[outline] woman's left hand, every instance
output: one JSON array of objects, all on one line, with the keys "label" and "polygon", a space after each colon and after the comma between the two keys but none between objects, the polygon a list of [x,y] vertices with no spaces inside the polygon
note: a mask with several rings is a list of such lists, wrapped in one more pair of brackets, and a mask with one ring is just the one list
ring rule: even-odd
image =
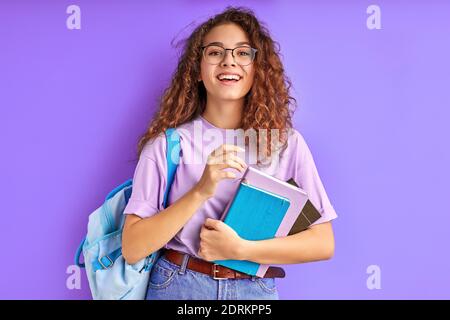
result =
[{"label": "woman's left hand", "polygon": [[220,260],[226,260],[231,259],[236,260],[240,260],[240,254],[244,240],[229,226],[220,220],[208,218],[202,227],[200,234],[200,249],[198,253],[201,258],[207,261]]}]

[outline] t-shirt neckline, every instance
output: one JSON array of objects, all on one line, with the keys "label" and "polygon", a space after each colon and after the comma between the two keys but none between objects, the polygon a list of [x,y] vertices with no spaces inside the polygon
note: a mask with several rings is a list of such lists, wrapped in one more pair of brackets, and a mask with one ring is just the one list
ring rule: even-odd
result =
[{"label": "t-shirt neckline", "polygon": [[203,123],[206,127],[222,131],[222,132],[226,132],[228,130],[233,130],[235,129],[230,129],[220,128],[214,125],[206,119],[200,114],[199,117]]}]

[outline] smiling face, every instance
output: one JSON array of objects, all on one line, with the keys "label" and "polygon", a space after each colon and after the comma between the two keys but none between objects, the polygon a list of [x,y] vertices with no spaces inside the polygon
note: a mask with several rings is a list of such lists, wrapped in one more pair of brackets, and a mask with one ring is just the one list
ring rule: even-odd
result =
[{"label": "smiling face", "polygon": [[[243,99],[253,85],[254,73],[254,63],[244,66],[237,64],[232,57],[231,50],[227,50],[224,57],[220,63],[216,65],[211,64],[206,61],[202,54],[200,79],[202,80],[207,92],[208,99],[219,100],[236,100]],[[230,23],[217,26],[210,30],[204,38],[202,45],[206,46],[213,43],[228,49],[244,46],[250,48],[249,40],[244,30],[234,23]],[[244,52],[240,53],[235,50],[235,54],[245,54]],[[213,51],[211,55],[218,54]]]}]

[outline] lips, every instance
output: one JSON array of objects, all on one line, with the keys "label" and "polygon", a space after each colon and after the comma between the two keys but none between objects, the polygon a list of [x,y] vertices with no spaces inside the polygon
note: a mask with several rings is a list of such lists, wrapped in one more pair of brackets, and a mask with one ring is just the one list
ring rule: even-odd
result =
[{"label": "lips", "polygon": [[234,84],[238,82],[242,79],[242,76],[236,73],[221,73],[216,76],[216,77],[222,85],[223,84],[230,85]]}]

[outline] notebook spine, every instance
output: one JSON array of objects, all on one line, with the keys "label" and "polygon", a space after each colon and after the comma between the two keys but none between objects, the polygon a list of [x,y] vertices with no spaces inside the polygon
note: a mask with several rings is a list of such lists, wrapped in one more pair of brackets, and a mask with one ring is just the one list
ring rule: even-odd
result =
[{"label": "notebook spine", "polygon": [[221,217],[220,218],[221,221],[225,221],[224,220],[228,212],[230,207],[234,201],[237,195],[242,183],[243,183],[241,179],[235,191],[231,200],[232,201],[229,201],[223,212]]}]

